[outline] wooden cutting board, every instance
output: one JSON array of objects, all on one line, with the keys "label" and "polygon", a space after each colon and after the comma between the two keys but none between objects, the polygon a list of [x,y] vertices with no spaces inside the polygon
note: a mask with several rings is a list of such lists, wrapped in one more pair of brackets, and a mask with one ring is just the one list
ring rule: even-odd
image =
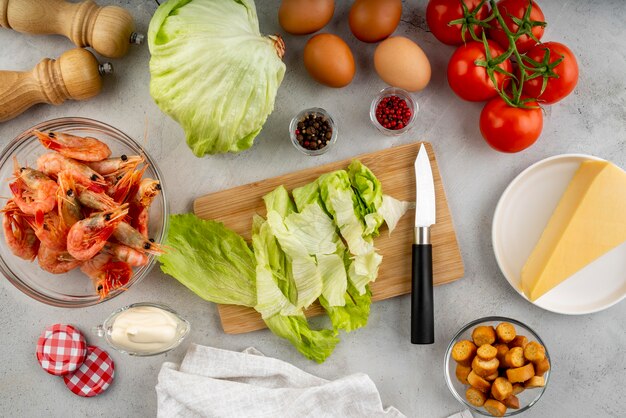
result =
[{"label": "wooden cutting board", "polygon": [[[420,143],[413,143],[367,154],[249,184],[199,197],[194,201],[194,212],[199,217],[223,222],[226,226],[249,240],[253,214],[265,215],[265,208],[261,197],[281,184],[289,190],[307,184],[326,172],[347,168],[352,159],[358,159],[372,170],[382,184],[384,193],[401,200],[415,201],[415,181],[413,165],[417,155]],[[411,254],[414,226],[414,210],[410,210],[400,221],[390,237],[386,227],[382,228],[379,237],[375,238],[375,245],[383,257],[377,280],[371,286],[374,302],[410,293],[411,289]],[[437,223],[431,229],[431,241],[433,245],[433,280],[435,285],[448,283],[464,276],[464,267],[438,167],[432,147],[429,143],[425,143],[431,162],[435,186]],[[218,309],[224,331],[230,334],[238,334],[265,328],[260,315],[252,308],[230,305],[219,305]],[[317,302],[306,311],[307,317],[325,313]]]}]

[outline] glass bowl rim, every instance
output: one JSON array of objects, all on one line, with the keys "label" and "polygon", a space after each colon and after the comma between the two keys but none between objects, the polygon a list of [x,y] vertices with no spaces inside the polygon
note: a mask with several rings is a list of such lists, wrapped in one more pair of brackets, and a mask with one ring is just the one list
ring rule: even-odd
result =
[{"label": "glass bowl rim", "polygon": [[[166,195],[166,186],[163,180],[163,176],[154,159],[144,149],[139,143],[124,132],[108,124],[94,119],[82,117],[62,117],[47,120],[30,127],[15,136],[0,152],[0,167],[4,166],[11,157],[27,139],[32,137],[32,130],[48,130],[61,128],[93,130],[98,130],[102,131],[124,145],[139,150],[153,171],[154,175],[161,185],[162,214],[163,218],[159,237],[155,237],[156,242],[161,243],[166,240],[169,221],[168,215],[169,207]],[[0,259],[0,271],[10,283],[23,293],[35,300],[51,306],[67,308],[81,308],[95,305],[109,301],[143,280],[150,272],[156,263],[155,255],[149,255],[149,263],[133,273],[131,279],[125,287],[111,291],[105,299],[99,299],[98,295],[80,296],[73,296],[68,300],[62,300],[46,294],[28,284],[18,277],[8,265],[2,256]]]},{"label": "glass bowl rim", "polygon": [[[389,86],[379,91],[373,99],[370,105],[369,115],[372,123],[379,131],[386,135],[393,136],[399,136],[411,130],[414,126],[417,114],[419,111],[419,104],[413,97],[410,92],[398,87]],[[382,126],[378,121],[376,117],[376,108],[381,100],[385,97],[391,96],[396,94],[406,101],[407,101],[412,110],[412,114],[408,124],[401,129],[395,130],[388,129]]]},{"label": "glass bowl rim", "polygon": [[[319,107],[313,107],[300,110],[291,120],[289,126],[289,133],[291,141],[295,148],[304,154],[310,156],[318,156],[325,153],[336,143],[338,136],[338,131],[336,122],[327,110]],[[326,146],[317,150],[308,150],[300,145],[297,140],[295,133],[295,129],[299,119],[307,113],[317,113],[322,115],[327,118],[333,131],[331,138]]]},{"label": "glass bowl rim", "polygon": [[546,371],[544,375],[545,383],[536,396],[529,404],[517,409],[511,410],[509,407],[503,417],[513,416],[526,411],[539,401],[546,389],[548,385],[552,369],[552,362],[547,348],[544,342],[538,334],[531,327],[520,321],[512,318],[500,316],[486,316],[472,321],[461,327],[454,335],[451,339],[446,349],[444,357],[444,374],[447,386],[450,391],[457,400],[472,411],[484,416],[493,416],[482,408],[476,407],[465,400],[452,384],[452,377],[450,373],[450,364],[453,360],[451,357],[451,351],[453,346],[458,340],[460,336],[471,328],[480,324],[488,322],[509,322],[515,325],[523,328],[529,331],[537,341],[540,344],[545,348],[545,354],[551,366],[550,370]]}]

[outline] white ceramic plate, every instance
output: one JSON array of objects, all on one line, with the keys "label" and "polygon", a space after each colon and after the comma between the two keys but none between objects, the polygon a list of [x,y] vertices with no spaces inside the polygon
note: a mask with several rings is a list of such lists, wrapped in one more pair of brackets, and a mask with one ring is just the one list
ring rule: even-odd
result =
[{"label": "white ceramic plate", "polygon": [[[581,154],[566,154],[548,158],[538,162],[526,169],[513,180],[501,197],[495,211],[492,228],[492,239],[496,260],[504,276],[515,290],[523,297],[528,300],[521,290],[521,270],[540,237],[560,199],[581,162],[588,160],[601,160],[600,158]],[[586,314],[600,311],[617,303],[626,297],[626,242],[590,264],[535,301],[534,304],[549,311],[565,314]]]}]

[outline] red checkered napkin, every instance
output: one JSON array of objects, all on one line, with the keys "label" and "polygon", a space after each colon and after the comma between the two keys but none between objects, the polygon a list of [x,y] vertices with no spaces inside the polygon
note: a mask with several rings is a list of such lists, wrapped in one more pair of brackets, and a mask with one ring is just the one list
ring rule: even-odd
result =
[{"label": "red checkered napkin", "polygon": [[74,371],[82,364],[87,352],[87,347],[86,342],[80,331],[69,325],[59,324],[55,324],[45,328],[38,340],[37,345],[37,358],[43,369],[49,373],[55,375],[64,375]]},{"label": "red checkered napkin", "polygon": [[74,373],[63,376],[66,386],[74,393],[80,396],[91,397],[100,394],[108,388],[114,377],[114,363],[107,352],[95,346],[87,346],[88,353],[83,363]]}]

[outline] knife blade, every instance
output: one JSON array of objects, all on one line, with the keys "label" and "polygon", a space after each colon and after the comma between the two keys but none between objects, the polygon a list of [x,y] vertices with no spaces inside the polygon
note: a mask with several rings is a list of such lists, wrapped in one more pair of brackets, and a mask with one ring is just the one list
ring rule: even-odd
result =
[{"label": "knife blade", "polygon": [[434,344],[433,276],[432,271],[432,246],[430,242],[430,227],[436,223],[436,214],[435,191],[431,164],[425,147],[422,143],[414,164],[416,183],[416,205],[414,242],[412,248],[412,281],[411,304],[411,344]]}]

